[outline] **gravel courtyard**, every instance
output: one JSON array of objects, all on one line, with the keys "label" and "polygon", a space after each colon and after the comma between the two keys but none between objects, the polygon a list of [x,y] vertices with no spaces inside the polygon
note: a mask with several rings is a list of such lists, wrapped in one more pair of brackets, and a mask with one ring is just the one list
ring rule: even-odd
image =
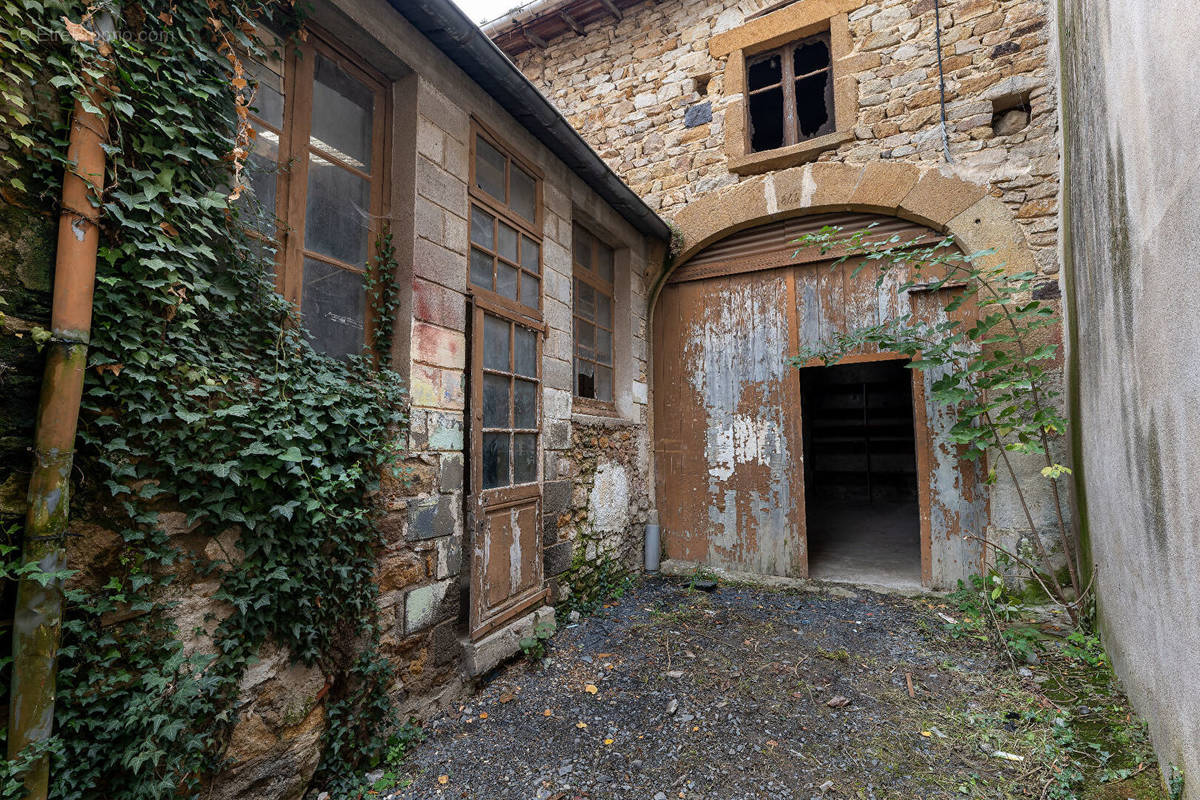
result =
[{"label": "gravel courtyard", "polygon": [[1015,669],[1004,653],[978,639],[949,637],[942,614],[955,613],[937,596],[909,598],[831,587],[789,591],[733,586],[703,594],[680,582],[652,579],[592,616],[559,629],[542,666],[520,661],[498,670],[465,706],[432,720],[404,765],[406,788],[381,793],[390,799],[473,798],[480,800],[629,800],[780,798],[1144,797],[1145,764],[1118,793],[1062,794],[1057,787],[1064,767],[1061,746],[1067,720],[1092,711],[1071,712],[1046,696],[1058,680],[1040,664]]}]

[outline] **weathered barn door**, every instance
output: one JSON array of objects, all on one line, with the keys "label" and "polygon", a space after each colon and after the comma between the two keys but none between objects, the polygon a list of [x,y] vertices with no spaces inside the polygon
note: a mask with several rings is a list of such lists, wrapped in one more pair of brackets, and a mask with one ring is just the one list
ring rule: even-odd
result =
[{"label": "weathered barn door", "polygon": [[[801,403],[798,371],[787,361],[803,343],[817,342],[833,333],[891,319],[902,313],[937,314],[947,298],[899,293],[900,275],[877,288],[871,269],[855,274],[852,264],[836,265],[815,247],[797,254],[796,238],[831,223],[853,232],[874,223],[873,235],[931,242],[942,237],[922,227],[898,219],[856,214],[838,214],[782,220],[747,230],[715,243],[673,273],[655,308],[655,431],[659,511],[667,557],[760,574],[803,576],[807,574]],[[929,376],[914,371],[913,395],[920,488],[923,583],[941,587],[973,571],[980,547],[960,535],[987,522],[976,465],[961,462],[956,448],[944,440],[950,423],[947,411],[927,402]],[[866,349],[851,358],[862,362],[890,356]]]},{"label": "weathered barn door", "polygon": [[799,470],[799,383],[786,358],[794,343],[789,323],[792,302],[790,270],[784,269],[673,283],[664,289],[655,337],[661,344],[656,355],[656,441],[660,482],[660,522],[667,532],[668,557],[754,573],[801,577],[806,575],[803,530],[803,493]]},{"label": "weathered barn door", "polygon": [[540,532],[541,492],[539,469],[541,331],[507,313],[505,308],[476,299],[472,319],[471,364],[471,486],[472,536],[470,630],[472,639],[480,638],[543,601],[547,593],[543,586],[543,557]]}]

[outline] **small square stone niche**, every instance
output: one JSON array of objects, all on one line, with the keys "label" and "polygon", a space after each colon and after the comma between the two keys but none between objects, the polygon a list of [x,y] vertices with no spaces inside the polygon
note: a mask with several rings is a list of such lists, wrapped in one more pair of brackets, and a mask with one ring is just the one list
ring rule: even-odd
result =
[{"label": "small square stone niche", "polygon": [[1016,134],[1028,128],[1031,120],[1030,92],[1026,91],[994,98],[992,102],[993,108],[992,126],[993,136],[1007,136]]}]

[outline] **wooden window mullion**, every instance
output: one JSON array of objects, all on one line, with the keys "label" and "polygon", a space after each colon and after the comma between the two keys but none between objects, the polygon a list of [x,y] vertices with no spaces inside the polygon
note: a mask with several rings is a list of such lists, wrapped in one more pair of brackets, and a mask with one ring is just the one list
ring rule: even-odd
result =
[{"label": "wooden window mullion", "polygon": [[306,43],[290,55],[293,67],[291,71],[293,78],[288,158],[289,170],[287,227],[287,240],[284,262],[282,295],[290,302],[299,307],[302,289],[309,144],[313,109],[313,87],[315,64],[315,52],[311,44]]},{"label": "wooden window mullion", "polygon": [[783,48],[779,51],[781,60],[783,92],[784,132],[784,146],[799,143],[799,128],[798,113],[795,88],[796,78],[794,71],[794,57],[795,45]]}]

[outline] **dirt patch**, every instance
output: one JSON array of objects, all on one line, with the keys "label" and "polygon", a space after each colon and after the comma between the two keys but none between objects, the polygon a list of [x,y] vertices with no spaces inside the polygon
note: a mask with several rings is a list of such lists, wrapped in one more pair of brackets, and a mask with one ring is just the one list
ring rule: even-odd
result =
[{"label": "dirt patch", "polygon": [[1046,695],[1047,666],[1040,664],[1014,672],[1007,657],[986,642],[948,636],[935,598],[908,599],[862,591],[786,591],[724,586],[711,593],[692,592],[682,583],[647,581],[619,602],[557,634],[542,667],[519,662],[497,671],[476,697],[457,712],[433,720],[404,766],[410,785],[382,796],[408,800],[446,798],[537,800],[711,798],[980,798],[1071,797],[1065,753],[1075,746],[1068,710]]}]

